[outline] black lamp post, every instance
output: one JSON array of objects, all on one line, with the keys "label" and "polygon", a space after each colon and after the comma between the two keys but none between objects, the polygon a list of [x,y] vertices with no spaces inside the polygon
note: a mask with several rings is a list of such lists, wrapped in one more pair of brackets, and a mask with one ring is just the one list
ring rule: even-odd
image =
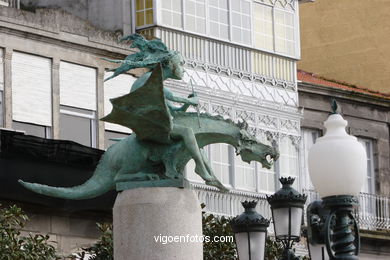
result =
[{"label": "black lamp post", "polygon": [[284,248],[282,260],[287,260],[294,259],[296,258],[292,249],[294,242],[298,242],[300,238],[303,210],[307,197],[305,194],[301,194],[292,187],[292,185],[295,179],[291,177],[286,178],[281,178],[279,179],[282,185],[282,188],[272,195],[266,197],[271,207],[271,209],[274,226],[276,241],[281,242]]},{"label": "black lamp post", "polygon": [[237,246],[237,249],[240,260],[263,260],[265,253],[265,245],[266,241],[267,229],[269,225],[269,221],[255,211],[255,208],[257,204],[257,201],[245,201],[241,203],[245,209],[245,212],[231,220],[231,225],[234,233]]}]

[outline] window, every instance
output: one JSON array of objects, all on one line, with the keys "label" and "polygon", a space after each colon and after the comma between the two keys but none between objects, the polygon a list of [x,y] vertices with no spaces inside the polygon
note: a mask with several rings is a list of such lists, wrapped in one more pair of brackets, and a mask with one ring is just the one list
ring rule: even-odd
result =
[{"label": "window", "polygon": [[[52,112],[51,67],[51,59],[39,56],[18,52],[13,52],[12,59],[12,119],[16,122],[13,127],[22,127],[15,130],[22,130],[32,134],[39,132],[41,137],[47,137],[49,136],[43,133],[49,133],[52,123]],[[41,131],[35,131],[36,128],[45,129]]]},{"label": "window", "polygon": [[233,151],[233,149],[230,145],[226,144],[212,144],[211,146],[210,144],[211,154],[211,165],[214,172],[214,173],[217,177],[224,185],[228,185],[228,186],[232,185],[231,171],[232,171],[231,155]]},{"label": "window", "polygon": [[60,64],[60,120],[60,139],[71,140],[87,146],[96,147],[96,129],[97,125],[96,120],[96,77],[97,79],[96,69],[84,66],[61,61]]},{"label": "window", "polygon": [[12,128],[21,131],[25,132],[25,134],[30,135],[31,135],[43,138],[50,138],[50,128],[44,126],[33,124],[22,122],[13,121],[12,124]]},{"label": "window", "polygon": [[199,33],[204,34],[206,33],[206,13],[205,0],[184,0],[185,6],[185,29],[190,31]]},{"label": "window", "polygon": [[226,40],[229,40],[229,13],[228,0],[209,0],[209,7],[208,5],[209,13],[209,21],[210,31],[209,33],[211,36]]},{"label": "window", "polygon": [[254,4],[254,35],[255,39],[254,44],[256,48],[265,49],[263,50],[273,51],[273,11],[271,6],[269,6],[258,4]]},{"label": "window", "polygon": [[[150,25],[154,23],[153,14],[153,0],[136,0],[136,25],[137,27],[141,27],[146,25]],[[165,2],[166,0],[162,1]]]},{"label": "window", "polygon": [[374,194],[375,194],[375,177],[374,166],[373,145],[373,141],[372,139],[364,138],[358,138],[358,141],[362,144],[366,151],[367,157],[367,170],[364,183],[361,191],[365,193]]},{"label": "window", "polygon": [[308,169],[308,154],[310,149],[316,141],[320,135],[320,131],[319,130],[311,129],[301,129],[301,134],[302,138],[301,145],[301,153],[300,153],[302,165],[301,168],[303,171],[301,183],[303,188],[306,189],[310,190],[314,190],[314,187],[310,179],[310,177]]},{"label": "window", "polygon": [[182,28],[182,0],[165,0],[161,2],[162,6],[162,24],[174,27]]},{"label": "window", "polygon": [[255,2],[254,3],[253,23],[255,38],[254,47],[291,56],[295,56],[295,17],[295,13],[284,9],[281,9]]},{"label": "window", "polygon": [[232,22],[231,20],[232,28],[232,41],[242,43],[249,45],[251,44],[251,15],[250,2],[246,0],[236,0],[231,2],[231,11]]},{"label": "window", "polygon": [[279,177],[286,177],[290,176],[295,178],[295,183],[294,181],[293,187],[297,190],[299,190],[299,181],[300,183],[298,172],[298,153],[297,149],[289,137],[284,137],[280,139],[279,151],[280,153],[278,168],[279,166]]},{"label": "window", "polygon": [[287,54],[292,56],[294,53],[295,44],[294,43],[294,14],[283,10],[275,9],[274,12],[275,22],[274,20],[275,28],[275,51],[281,53]]},{"label": "window", "polygon": [[[269,193],[273,193],[277,190],[275,190],[276,186],[276,176],[275,167],[276,166],[272,165],[271,169],[269,169],[263,168],[261,164],[256,162],[256,169],[258,176],[258,189],[260,192]],[[272,146],[272,143],[267,139],[265,135],[261,136],[260,141],[265,144],[268,145]]]},{"label": "window", "polygon": [[243,161],[242,160],[240,155],[234,157],[234,167],[235,171],[234,174],[235,180],[235,188],[239,189],[252,191],[256,191],[257,182],[256,177],[256,169],[255,171],[256,166],[255,162],[248,163]]},{"label": "window", "polygon": [[96,147],[96,129],[95,112],[83,109],[64,106],[60,106],[60,138],[64,140],[71,140],[86,146]]}]

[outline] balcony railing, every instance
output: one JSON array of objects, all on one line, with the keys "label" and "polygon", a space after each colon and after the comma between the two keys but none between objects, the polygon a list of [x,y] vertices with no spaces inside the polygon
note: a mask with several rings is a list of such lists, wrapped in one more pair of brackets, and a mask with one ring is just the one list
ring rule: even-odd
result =
[{"label": "balcony railing", "polygon": [[[206,204],[206,211],[215,215],[232,217],[240,214],[244,211],[240,202],[247,200],[257,200],[258,204],[256,210],[266,218],[271,219],[272,217],[269,204],[266,199],[266,195],[257,193],[232,190],[228,193],[221,193],[215,188],[199,184],[191,184],[192,187],[196,192],[201,203]],[[360,205],[355,212],[355,216],[361,229],[370,230],[390,230],[390,198],[388,197],[372,194],[360,193],[359,198]],[[304,193],[308,195],[307,204],[315,200],[319,199],[318,193],[312,190],[305,190]]]},{"label": "balcony railing", "polygon": [[219,192],[216,188],[199,184],[191,184],[192,188],[196,191],[200,202],[206,204],[206,212],[220,216],[231,217],[239,215],[243,212],[243,208],[241,202],[248,200],[254,200],[259,201],[257,205],[256,210],[260,213],[266,218],[271,219],[271,212],[265,195],[263,194],[249,192],[245,192],[233,190],[227,193],[223,193]]},{"label": "balcony railing", "polygon": [[0,0],[0,6],[5,6],[14,8],[18,8],[19,10],[20,6],[20,0]]},{"label": "balcony railing", "polygon": [[[376,194],[360,193],[359,196],[359,207],[355,211],[355,217],[357,220],[361,229],[370,230],[390,230],[390,198],[388,197],[377,195]],[[304,193],[308,195],[307,204],[315,200],[320,199],[318,193],[312,190],[305,190]]]}]

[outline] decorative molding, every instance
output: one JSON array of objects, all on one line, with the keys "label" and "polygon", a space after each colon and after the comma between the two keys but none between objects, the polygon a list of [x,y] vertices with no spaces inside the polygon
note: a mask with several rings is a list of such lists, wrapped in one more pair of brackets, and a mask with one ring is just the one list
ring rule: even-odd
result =
[{"label": "decorative molding", "polygon": [[278,119],[279,118],[275,117],[269,115],[259,114],[257,116],[257,122],[259,126],[270,128],[274,128],[277,129],[278,127]]},{"label": "decorative molding", "polygon": [[284,8],[286,9],[295,10],[295,2],[298,0],[255,0],[258,2],[264,3],[270,5]]},{"label": "decorative molding", "polygon": [[194,70],[198,70],[206,72],[210,72],[219,75],[221,75],[247,81],[256,82],[274,87],[278,87],[284,89],[295,91],[297,91],[297,85],[293,82],[274,78],[266,76],[248,72],[236,70],[229,68],[217,65],[209,64],[205,62],[197,60],[185,59],[185,65],[186,67]]},{"label": "decorative molding", "polygon": [[249,124],[255,124],[256,122],[256,116],[254,112],[252,112],[245,110],[237,109],[236,112],[236,116],[235,114],[236,119],[241,119],[245,121]]},{"label": "decorative molding", "polygon": [[221,105],[216,105],[212,104],[211,107],[211,114],[216,114],[220,115],[224,117],[233,118],[233,111],[232,107],[225,106]]},{"label": "decorative molding", "polygon": [[300,130],[300,123],[298,121],[289,119],[281,119],[280,122],[280,129],[288,131],[295,130],[295,132],[299,132]]}]

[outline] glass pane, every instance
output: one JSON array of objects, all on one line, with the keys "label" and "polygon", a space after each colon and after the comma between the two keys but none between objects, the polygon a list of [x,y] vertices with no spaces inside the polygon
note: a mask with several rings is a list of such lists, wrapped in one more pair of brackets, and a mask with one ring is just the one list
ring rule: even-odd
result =
[{"label": "glass pane", "polygon": [[144,0],[136,0],[136,9],[137,11],[145,9],[144,8]]},{"label": "glass pane", "polygon": [[242,16],[242,27],[248,29],[250,29],[250,23],[251,23],[250,21],[250,17],[248,16]]},{"label": "glass pane", "polygon": [[197,18],[197,32],[201,33],[205,33],[206,31],[206,23],[205,19]]},{"label": "glass pane", "polygon": [[172,25],[176,27],[182,28],[182,18],[181,14],[177,14],[175,13],[174,12],[173,17]]},{"label": "glass pane", "polygon": [[216,21],[216,22],[220,21],[218,19],[218,9],[210,7],[209,12],[211,22],[212,21]]},{"label": "glass pane", "polygon": [[239,12],[240,10],[240,0],[234,0],[232,1],[231,2],[231,7],[233,11]]},{"label": "glass pane", "polygon": [[228,9],[228,0],[219,0],[219,7],[223,9]]},{"label": "glass pane", "polygon": [[196,7],[196,13],[198,17],[205,17],[205,4],[201,3],[203,4],[197,4]]},{"label": "glass pane", "polygon": [[146,13],[146,24],[153,24],[153,10],[147,10]]},{"label": "glass pane", "polygon": [[228,18],[229,20],[228,13],[229,12],[222,10],[220,10],[219,13],[219,22],[224,24],[228,24]]},{"label": "glass pane", "polygon": [[175,12],[180,12],[181,14],[182,10],[182,1],[180,0],[171,0],[173,1],[172,8]]},{"label": "glass pane", "polygon": [[186,21],[186,29],[190,30],[191,31],[196,31],[195,18],[192,16],[187,16]]},{"label": "glass pane", "polygon": [[46,136],[46,130],[45,126],[38,125],[21,122],[19,122],[13,121],[12,126],[14,129],[22,131],[25,131],[27,135],[31,135],[43,138],[47,137]]},{"label": "glass pane", "polygon": [[236,14],[232,14],[232,25],[235,26],[239,26],[237,27],[241,26],[241,19],[240,15]]},{"label": "glass pane", "polygon": [[171,5],[171,1],[167,0],[169,1],[162,1],[162,8],[165,9],[171,10],[172,9]]},{"label": "glass pane", "polygon": [[224,39],[228,39],[229,37],[229,31],[228,26],[221,25],[220,28],[220,37]]},{"label": "glass pane", "polygon": [[[248,241],[249,243],[248,237],[248,233],[244,232],[242,233],[237,233],[235,234],[235,238],[237,246],[237,250],[239,253],[239,259],[242,260],[250,260],[249,251]],[[260,259],[264,259],[262,258],[257,258]]]},{"label": "glass pane", "polygon": [[195,3],[191,1],[189,1],[187,0],[186,3],[186,9],[185,11],[188,15],[189,14],[195,15],[195,9],[196,11]]},{"label": "glass pane", "polygon": [[91,124],[90,119],[84,118],[63,114],[61,112],[60,117],[60,138],[64,140],[71,140],[84,145],[88,146],[92,146],[91,139]]},{"label": "glass pane", "polygon": [[247,1],[241,1],[241,9],[242,13],[250,15],[250,3]]},{"label": "glass pane", "polygon": [[250,232],[249,235],[250,235],[251,253],[251,259],[264,259],[265,245],[265,238],[266,240],[265,232]]},{"label": "glass pane", "polygon": [[136,15],[136,26],[141,26],[145,25],[145,19],[144,12],[137,12]]},{"label": "glass pane", "polygon": [[273,212],[274,224],[275,232],[277,236],[284,236],[288,235],[289,230],[288,229],[288,208],[280,208],[278,209],[274,209]]},{"label": "glass pane", "polygon": [[166,10],[162,10],[162,20],[163,24],[172,25],[172,21],[171,12],[170,12]]},{"label": "glass pane", "polygon": [[153,8],[153,0],[145,0],[145,7],[146,9],[151,8]]}]

